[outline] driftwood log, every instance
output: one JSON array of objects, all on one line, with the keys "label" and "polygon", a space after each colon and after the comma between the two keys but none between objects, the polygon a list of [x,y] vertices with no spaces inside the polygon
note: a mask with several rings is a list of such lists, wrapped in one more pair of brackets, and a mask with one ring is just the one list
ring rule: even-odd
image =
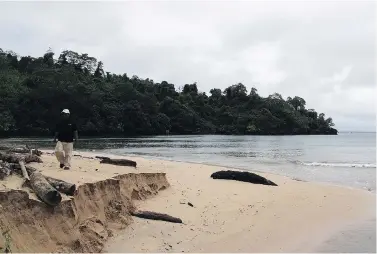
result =
[{"label": "driftwood log", "polygon": [[60,194],[46,179],[41,173],[37,172],[33,172],[30,176],[30,185],[32,189],[33,189],[35,193],[42,201],[51,206],[55,206],[59,204],[61,202],[62,198]]},{"label": "driftwood log", "polygon": [[236,171],[226,170],[228,171],[219,171],[212,174],[211,176],[214,180],[215,179],[234,180],[239,181],[252,183],[265,185],[278,186],[275,183],[263,177],[256,174],[250,172],[246,172]]},{"label": "driftwood log", "polygon": [[28,154],[28,155],[9,154],[2,152],[0,152],[0,160],[10,163],[19,163],[19,161],[23,161],[26,163],[35,162],[42,163],[42,159],[36,155],[32,155]]},{"label": "driftwood log", "polygon": [[15,154],[11,154],[0,152],[0,180],[1,180],[15,172],[22,176],[25,180],[24,186],[30,187],[38,197],[40,199],[45,203],[51,206],[55,206],[59,204],[62,199],[61,195],[59,191],[65,194],[70,195],[74,195],[76,189],[76,185],[57,179],[50,177],[45,177],[34,168],[24,164],[31,162],[42,162],[41,158],[34,154],[33,155],[29,154],[25,155]]},{"label": "driftwood log", "polygon": [[135,211],[137,212],[132,212],[131,215],[137,217],[146,219],[157,220],[165,221],[175,223],[182,223],[182,220],[179,218],[175,217],[165,214],[148,211]]},{"label": "driftwood log", "polygon": [[74,184],[69,183],[62,180],[57,179],[50,177],[45,177],[45,178],[49,184],[54,187],[54,188],[60,192],[70,196],[73,196],[76,190],[76,185]]},{"label": "driftwood log", "polygon": [[106,157],[102,157],[98,156],[100,157],[95,157],[101,159],[100,163],[116,165],[121,166],[127,166],[136,167],[137,165],[138,164],[134,161],[125,159],[113,159]]},{"label": "driftwood log", "polygon": [[0,146],[0,150],[2,150],[8,153],[22,153],[34,155],[41,156],[42,154],[42,152],[40,150],[36,149],[31,149],[27,146],[23,147],[18,147],[4,146]]},{"label": "driftwood log", "polygon": [[[13,171],[19,174],[22,174],[21,167],[19,163],[10,163],[9,166],[11,167],[12,171]],[[27,171],[28,174],[30,175],[34,172],[38,170],[33,167],[26,165],[25,166],[25,167]]]},{"label": "driftwood log", "polygon": [[[25,174],[22,169],[21,166],[20,162],[18,163],[14,163],[0,162],[0,179],[2,180],[6,177],[14,173],[14,172],[20,175],[24,176]],[[36,171],[36,169],[32,167],[25,165],[24,164],[27,174],[29,175],[35,171]]]},{"label": "driftwood log", "polygon": [[[76,189],[76,185],[74,184],[69,183],[62,180],[57,179],[50,177],[44,176],[50,185],[60,192],[65,194],[71,196],[73,195]],[[19,174],[21,174],[21,166],[18,164],[12,163],[14,164],[9,164],[11,170],[15,171]],[[30,175],[38,170],[30,166],[26,165],[25,167],[28,174]]]},{"label": "driftwood log", "polygon": [[104,159],[111,159],[109,157],[99,156],[95,156],[95,158],[103,160]]}]

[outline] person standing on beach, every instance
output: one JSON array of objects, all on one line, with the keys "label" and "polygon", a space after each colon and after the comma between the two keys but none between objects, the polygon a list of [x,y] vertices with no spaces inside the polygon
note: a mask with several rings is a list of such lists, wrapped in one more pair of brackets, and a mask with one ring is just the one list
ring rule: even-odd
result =
[{"label": "person standing on beach", "polygon": [[78,131],[75,123],[72,122],[70,116],[70,112],[68,109],[64,109],[61,113],[61,120],[56,126],[56,130],[55,135],[54,142],[56,142],[55,153],[56,157],[60,164],[60,168],[64,168],[65,170],[69,170],[71,166],[71,160],[73,149],[73,144],[77,141],[78,137]]}]

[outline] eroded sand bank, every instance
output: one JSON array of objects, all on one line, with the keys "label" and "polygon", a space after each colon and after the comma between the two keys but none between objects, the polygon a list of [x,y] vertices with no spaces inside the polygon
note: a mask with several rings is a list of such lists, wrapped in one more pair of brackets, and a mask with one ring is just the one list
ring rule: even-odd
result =
[{"label": "eroded sand bank", "polygon": [[[124,228],[133,221],[129,213],[135,209],[134,200],[140,200],[156,194],[160,191],[169,187],[165,174],[156,171],[148,172],[141,168],[136,171],[134,168],[100,164],[98,160],[79,157],[74,158],[74,167],[69,171],[60,169],[53,155],[42,155],[43,164],[34,163],[28,164],[40,170],[42,174],[77,184],[77,192],[74,197],[63,196],[63,201],[56,208],[50,208],[38,200],[34,193],[31,193],[30,189],[21,187],[23,180],[15,175],[11,176],[0,182],[0,226],[2,233],[6,232],[11,238],[10,242],[12,252],[100,252],[108,238],[119,230]],[[6,239],[1,239],[0,247],[4,247]]]}]

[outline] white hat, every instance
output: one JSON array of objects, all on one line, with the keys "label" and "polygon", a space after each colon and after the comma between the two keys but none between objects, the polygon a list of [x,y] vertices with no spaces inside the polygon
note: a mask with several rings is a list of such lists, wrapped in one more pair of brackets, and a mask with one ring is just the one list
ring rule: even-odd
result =
[{"label": "white hat", "polygon": [[70,111],[68,109],[64,109],[62,112],[62,113],[69,114],[70,114]]}]

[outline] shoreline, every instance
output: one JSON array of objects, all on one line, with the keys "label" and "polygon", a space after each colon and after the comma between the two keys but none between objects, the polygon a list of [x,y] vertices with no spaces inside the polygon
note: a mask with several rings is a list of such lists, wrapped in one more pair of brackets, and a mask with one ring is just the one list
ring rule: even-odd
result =
[{"label": "shoreline", "polygon": [[[29,201],[21,199],[16,204],[29,204],[22,211],[32,208],[38,221],[29,221],[31,228],[20,229],[19,222],[26,218],[17,218],[19,212],[4,202],[10,199],[9,192],[0,191],[3,196],[1,205],[9,210],[0,219],[2,230],[4,224],[12,224],[17,252],[49,252],[53,251],[76,252],[258,252],[313,252],[333,237],[342,232],[351,225],[358,225],[375,217],[376,195],[365,190],[293,180],[289,177],[263,172],[259,173],[279,186],[267,186],[234,181],[216,180],[209,177],[214,171],[231,169],[226,167],[145,158],[104,153],[75,151],[72,160],[72,170],[59,170],[53,151],[44,149],[43,164],[32,163],[32,165],[48,176],[78,184],[79,194],[65,201],[63,207],[57,209],[57,214],[53,215],[42,208],[39,201],[33,200],[33,193],[29,193]],[[129,215],[133,209],[152,211],[165,213],[181,218],[184,223],[178,224],[140,219]],[[123,158],[135,160],[138,165],[136,169],[99,163],[94,157],[102,155],[114,158]],[[41,226],[45,235],[33,235],[31,230]],[[63,232],[55,232],[52,227],[63,226]],[[59,212],[72,209],[74,216]],[[54,215],[61,219],[55,222]],[[191,202],[193,207],[188,206],[186,202]],[[89,201],[90,205],[85,205],[85,201]],[[97,244],[91,244],[94,238]],[[113,200],[120,202],[114,205]],[[48,244],[40,245],[47,240]]]},{"label": "shoreline", "polygon": [[[344,184],[336,183],[328,181],[329,182],[321,181],[315,181],[302,179],[298,177],[290,176],[283,174],[279,174],[275,172],[268,172],[256,169],[249,170],[245,168],[234,166],[236,167],[226,165],[207,163],[197,162],[181,160],[165,158],[150,156],[132,155],[134,154],[121,155],[109,152],[101,153],[97,153],[97,151],[87,151],[77,150],[73,152],[80,153],[84,153],[89,156],[90,154],[95,155],[102,156],[106,155],[110,157],[115,156],[118,158],[132,158],[136,159],[141,158],[148,160],[152,160],[165,161],[181,163],[188,163],[192,164],[209,166],[214,167],[219,167],[229,169],[235,169],[239,171],[255,172],[262,174],[274,175],[291,179],[291,180],[304,182],[313,183],[326,186],[333,186],[350,189],[357,190],[362,190],[377,194],[377,189],[370,189],[363,187],[359,187],[351,186]],[[43,149],[41,151],[51,152],[50,153],[54,152],[53,150]]]}]

